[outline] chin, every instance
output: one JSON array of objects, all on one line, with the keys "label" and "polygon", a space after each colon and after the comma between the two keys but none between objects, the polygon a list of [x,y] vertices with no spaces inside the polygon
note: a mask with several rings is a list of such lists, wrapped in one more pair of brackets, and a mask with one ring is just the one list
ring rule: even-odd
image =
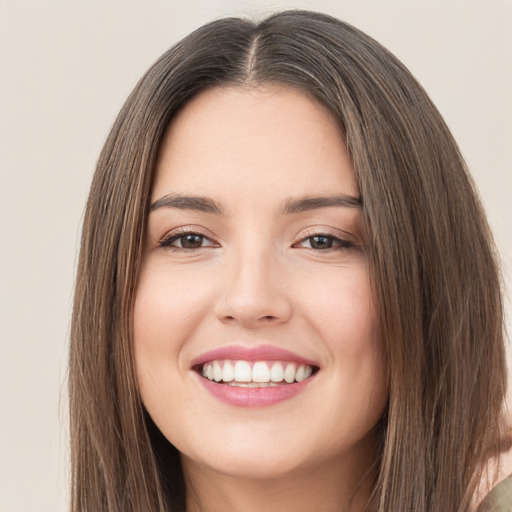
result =
[{"label": "chin", "polygon": [[232,431],[227,435],[216,436],[216,432],[210,432],[208,436],[202,439],[209,439],[197,451],[195,447],[190,451],[183,447],[182,451],[184,463],[199,467],[208,468],[218,473],[245,479],[271,479],[284,477],[308,466],[313,457],[307,444],[302,442],[298,439],[291,439],[289,433],[285,436],[262,432],[261,428],[255,432],[252,428],[248,433],[238,428],[236,434]]},{"label": "chin", "polygon": [[297,460],[289,454],[277,454],[273,451],[255,453],[251,451],[248,453],[238,452],[237,454],[234,450],[227,453],[225,451],[217,456],[191,460],[187,458],[186,464],[200,466],[207,468],[217,473],[243,480],[276,480],[284,478],[304,469],[307,464],[303,461]]}]

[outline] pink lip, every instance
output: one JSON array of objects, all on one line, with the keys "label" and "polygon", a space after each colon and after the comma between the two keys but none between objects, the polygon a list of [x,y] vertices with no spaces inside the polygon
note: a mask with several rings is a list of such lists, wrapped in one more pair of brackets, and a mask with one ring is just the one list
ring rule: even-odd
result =
[{"label": "pink lip", "polygon": [[210,361],[223,359],[253,361],[272,361],[279,360],[301,364],[307,364],[313,366],[318,366],[318,363],[299,356],[287,350],[271,345],[263,345],[252,347],[246,347],[238,345],[233,345],[211,350],[201,355],[192,361],[191,367],[198,366]]},{"label": "pink lip", "polygon": [[301,382],[281,385],[275,387],[247,388],[231,386],[210,381],[196,374],[200,382],[208,392],[212,394],[215,398],[228,405],[244,407],[258,407],[269,406],[283,401],[292,398],[305,389],[311,381],[315,378],[316,374]]},{"label": "pink lip", "polygon": [[[305,389],[314,378],[316,374],[301,382],[270,387],[253,388],[239,387],[213,382],[201,376],[198,372],[194,372],[201,385],[214,397],[222,402],[233,406],[252,407],[269,406],[283,401],[292,398]],[[286,361],[318,367],[317,363],[297,355],[287,350],[270,345],[262,345],[254,347],[248,347],[233,345],[211,350],[201,355],[192,361],[191,368],[195,369],[207,362],[220,359],[254,361]]]}]

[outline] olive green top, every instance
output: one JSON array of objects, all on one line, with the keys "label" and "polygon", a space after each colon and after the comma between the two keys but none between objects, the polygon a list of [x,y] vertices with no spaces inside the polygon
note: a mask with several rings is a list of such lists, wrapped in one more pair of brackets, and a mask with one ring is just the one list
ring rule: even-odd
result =
[{"label": "olive green top", "polygon": [[512,475],[510,475],[492,490],[483,501],[479,507],[477,512],[512,512]]}]

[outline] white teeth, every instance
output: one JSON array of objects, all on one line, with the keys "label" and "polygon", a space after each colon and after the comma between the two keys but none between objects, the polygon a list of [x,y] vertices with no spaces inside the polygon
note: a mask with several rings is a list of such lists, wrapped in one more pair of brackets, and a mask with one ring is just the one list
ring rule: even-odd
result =
[{"label": "white teeth", "polygon": [[234,380],[234,372],[233,365],[229,362],[231,361],[226,361],[224,362],[222,379],[224,382],[230,382]]},{"label": "white teeth", "polygon": [[262,383],[269,382],[271,375],[268,366],[265,362],[256,362],[253,367],[252,372],[252,381],[258,383]]},{"label": "white teeth", "polygon": [[279,362],[275,362],[272,366],[272,367],[270,371],[270,375],[271,381],[275,383],[277,382],[281,382],[284,378],[284,372],[282,364]]},{"label": "white teeth", "polygon": [[310,377],[313,372],[313,367],[309,365],[305,364],[288,363],[279,361],[257,361],[252,363],[242,360],[237,361],[221,360],[216,360],[205,363],[201,370],[201,375],[211,381],[222,382],[231,385],[241,387],[263,387],[290,384],[296,382],[300,382]]},{"label": "white teeth", "polygon": [[218,361],[214,361],[213,368],[213,376],[215,381],[220,382],[222,379],[223,375],[223,371]]},{"label": "white teeth", "polygon": [[296,373],[295,378],[297,382],[300,382],[308,378],[312,373],[312,367],[308,365],[300,365],[297,369]]},{"label": "white teeth", "polygon": [[296,365],[293,363],[288,363],[285,370],[284,371],[284,379],[287,383],[291,383],[294,382],[295,378],[296,370]]},{"label": "white teeth", "polygon": [[252,372],[251,367],[249,363],[245,361],[237,361],[234,368],[234,380],[237,382],[250,382],[252,377]]},{"label": "white teeth", "polygon": [[301,382],[305,377],[305,367],[304,365],[300,365],[297,369],[296,372],[295,379],[297,382]]}]

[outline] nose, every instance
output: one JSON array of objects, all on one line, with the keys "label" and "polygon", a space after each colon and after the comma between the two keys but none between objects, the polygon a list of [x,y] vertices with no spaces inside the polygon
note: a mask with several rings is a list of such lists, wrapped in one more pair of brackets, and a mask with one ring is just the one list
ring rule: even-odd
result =
[{"label": "nose", "polygon": [[224,323],[234,324],[251,329],[288,322],[292,314],[292,303],[287,284],[284,270],[279,264],[277,256],[265,251],[247,251],[246,255],[236,254],[229,263],[225,262],[227,267],[221,286],[223,290],[216,311],[218,318]]}]

